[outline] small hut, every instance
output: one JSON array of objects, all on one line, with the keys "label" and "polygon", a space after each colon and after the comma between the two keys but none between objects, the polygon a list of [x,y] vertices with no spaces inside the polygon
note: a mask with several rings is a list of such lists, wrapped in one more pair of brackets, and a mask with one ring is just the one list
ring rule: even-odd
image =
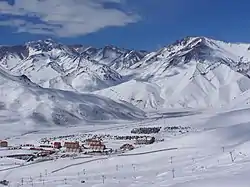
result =
[{"label": "small hut", "polygon": [[8,142],[4,140],[0,140],[0,147],[8,147]]}]

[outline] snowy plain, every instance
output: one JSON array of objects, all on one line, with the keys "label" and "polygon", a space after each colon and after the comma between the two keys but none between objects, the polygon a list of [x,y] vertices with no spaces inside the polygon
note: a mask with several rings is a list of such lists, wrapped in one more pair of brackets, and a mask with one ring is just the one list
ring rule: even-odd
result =
[{"label": "snowy plain", "polygon": [[[131,128],[139,126],[163,126],[178,125],[189,126],[197,130],[181,135],[171,136],[166,132],[161,132],[161,136],[166,140],[150,145],[145,145],[127,153],[123,156],[95,156],[91,158],[85,158],[73,159],[67,158],[44,162],[30,165],[5,171],[0,170],[0,179],[6,179],[11,181],[10,186],[26,186],[46,186],[51,187],[58,186],[70,186],[74,187],[83,186],[115,186],[131,187],[134,186],[140,187],[145,186],[160,186],[183,187],[190,186],[194,187],[198,186],[215,187],[233,187],[238,186],[245,187],[249,186],[250,160],[250,153],[249,149],[250,143],[250,129],[249,108],[244,108],[217,112],[211,111],[205,111],[201,113],[188,116],[178,117],[169,117],[165,118],[160,115],[156,118],[135,122],[121,122],[106,124],[78,126],[69,128],[53,128],[47,131],[38,129],[36,132],[17,137],[15,136],[9,138],[10,143],[31,142],[43,137],[71,134],[76,134],[89,132],[96,133],[108,133],[120,135],[126,134]],[[231,159],[230,152],[232,152],[233,160]],[[79,181],[85,180],[84,185]],[[6,136],[5,133],[0,136]]]}]

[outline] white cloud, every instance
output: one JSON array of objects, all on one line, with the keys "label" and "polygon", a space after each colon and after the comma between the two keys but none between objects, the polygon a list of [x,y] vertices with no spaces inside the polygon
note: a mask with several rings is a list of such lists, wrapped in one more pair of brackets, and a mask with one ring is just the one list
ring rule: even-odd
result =
[{"label": "white cloud", "polygon": [[[26,32],[38,34],[48,34],[63,37],[78,36],[94,32],[106,27],[113,26],[124,26],[130,23],[138,22],[140,16],[134,15],[130,15],[120,10],[114,8],[104,9],[104,3],[117,3],[118,6],[122,0],[16,0],[15,5],[10,5],[6,2],[0,1],[0,13],[14,16],[4,21],[0,21],[0,26],[8,26],[16,28],[17,32]],[[29,20],[26,20],[28,16]]]}]

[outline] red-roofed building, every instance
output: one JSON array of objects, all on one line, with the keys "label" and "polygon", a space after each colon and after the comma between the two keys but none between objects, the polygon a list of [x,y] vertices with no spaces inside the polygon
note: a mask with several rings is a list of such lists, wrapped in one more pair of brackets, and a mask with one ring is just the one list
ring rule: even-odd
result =
[{"label": "red-roofed building", "polygon": [[55,149],[59,149],[63,146],[61,146],[61,142],[54,142],[54,144],[53,144]]},{"label": "red-roofed building", "polygon": [[106,148],[107,147],[103,144],[104,143],[99,140],[92,139],[88,139],[87,141],[86,139],[87,144],[89,147],[89,149],[91,149],[95,151],[104,151]]},{"label": "red-roofed building", "polygon": [[65,142],[64,145],[65,149],[66,147],[66,152],[80,152],[81,149],[80,146],[79,142]]},{"label": "red-roofed building", "polygon": [[8,142],[4,140],[0,140],[0,147],[8,147]]}]

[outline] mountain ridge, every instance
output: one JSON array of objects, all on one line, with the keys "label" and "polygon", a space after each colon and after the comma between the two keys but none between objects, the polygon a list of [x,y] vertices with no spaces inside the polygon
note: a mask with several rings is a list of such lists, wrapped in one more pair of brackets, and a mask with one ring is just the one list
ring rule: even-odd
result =
[{"label": "mountain ridge", "polygon": [[0,120],[1,123],[5,123],[7,117],[11,116],[7,123],[15,125],[20,123],[23,124],[27,124],[22,128],[32,129],[36,129],[37,125],[46,127],[49,126],[67,126],[101,121],[114,120],[114,119],[121,120],[138,120],[144,117],[145,113],[141,110],[127,103],[118,103],[112,100],[102,96],[98,96],[90,93],[86,94],[80,94],[74,92],[43,88],[33,83],[24,75],[19,77],[11,75],[0,68],[0,113],[2,116]]},{"label": "mountain ridge", "polygon": [[[165,107],[169,108],[182,107],[194,108],[198,107],[216,107],[217,102],[219,107],[232,103],[233,99],[248,91],[249,87],[250,67],[250,44],[235,43],[228,43],[204,37],[187,37],[154,52],[149,52],[123,49],[110,45],[105,46],[102,48],[95,48],[90,46],[76,45],[67,46],[49,39],[49,40],[32,41],[25,44],[27,50],[29,50],[28,57],[19,53],[15,54],[12,48],[0,47],[0,64],[14,75],[25,75],[33,82],[43,87],[70,91],[82,93],[87,93],[92,92],[120,102],[126,101],[142,109]],[[119,97],[115,96],[113,91],[108,90],[119,88]],[[219,95],[224,94],[224,89],[228,89],[229,93],[225,95],[225,98]],[[137,85],[140,89],[135,92]],[[14,49],[18,49],[23,47],[14,47]]]}]

